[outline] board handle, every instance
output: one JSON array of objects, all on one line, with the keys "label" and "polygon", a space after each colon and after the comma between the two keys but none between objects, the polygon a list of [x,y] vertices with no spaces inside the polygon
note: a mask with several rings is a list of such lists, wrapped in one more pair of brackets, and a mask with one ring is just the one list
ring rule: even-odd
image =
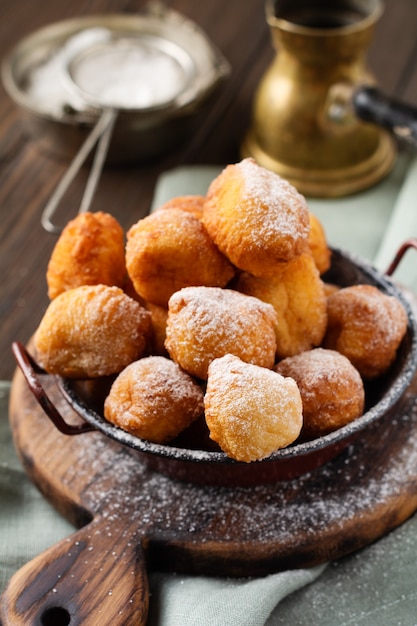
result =
[{"label": "board handle", "polygon": [[61,541],[26,564],[11,578],[1,598],[0,615],[3,626],[117,626],[144,626],[147,620],[149,591],[144,554],[140,542],[134,540],[134,536],[126,541],[127,533],[110,530],[108,523],[104,518],[96,519],[69,537]]},{"label": "board handle", "polygon": [[86,422],[82,422],[78,424],[70,424],[66,422],[49,398],[40,380],[40,374],[45,374],[44,370],[39,366],[26,349],[20,342],[13,342],[12,347],[12,351],[26,381],[30,390],[46,414],[60,432],[66,435],[76,435],[95,430],[94,426]]}]

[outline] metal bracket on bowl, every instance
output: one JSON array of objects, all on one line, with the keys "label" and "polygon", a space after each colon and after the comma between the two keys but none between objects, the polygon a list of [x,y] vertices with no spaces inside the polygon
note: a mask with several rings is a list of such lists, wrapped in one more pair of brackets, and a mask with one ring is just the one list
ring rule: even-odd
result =
[{"label": "metal bracket on bowl", "polygon": [[410,238],[403,243],[398,250],[393,260],[387,269],[385,273],[386,275],[390,276],[394,273],[404,256],[408,249],[412,248],[417,250],[417,238]]},{"label": "metal bracket on bowl", "polygon": [[39,374],[45,374],[45,371],[37,364],[23,345],[19,342],[13,342],[12,346],[12,350],[17,363],[25,378],[30,390],[46,414],[60,432],[66,435],[76,435],[96,430],[94,426],[86,422],[78,424],[68,424],[54,406],[48,396],[39,379]]}]

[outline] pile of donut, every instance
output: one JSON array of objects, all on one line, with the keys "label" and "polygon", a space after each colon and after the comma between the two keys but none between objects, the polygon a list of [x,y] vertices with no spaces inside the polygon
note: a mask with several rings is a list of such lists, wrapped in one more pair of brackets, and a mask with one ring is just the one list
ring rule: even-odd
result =
[{"label": "pile of donut", "polygon": [[366,381],[380,376],[391,366],[408,325],[407,314],[399,300],[370,285],[339,286],[324,283],[323,276],[330,266],[331,254],[321,222],[309,210],[305,199],[290,183],[248,158],[226,167],[212,182],[205,197],[192,195],[176,197],[136,223],[125,233],[116,219],[105,212],[82,213],[67,224],[54,247],[46,273],[50,303],[33,337],[37,361],[49,373],[80,380],[112,376],[103,411],[105,419],[138,437],[157,443],[168,443],[197,420],[205,420],[210,439],[231,458],[244,463],[264,459],[280,448],[327,434],[364,414]]}]

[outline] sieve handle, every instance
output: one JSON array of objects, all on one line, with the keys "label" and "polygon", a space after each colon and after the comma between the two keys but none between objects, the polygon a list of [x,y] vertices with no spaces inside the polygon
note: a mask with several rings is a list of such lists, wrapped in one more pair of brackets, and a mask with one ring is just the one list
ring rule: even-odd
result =
[{"label": "sieve handle", "polygon": [[67,170],[56,188],[43,212],[41,220],[42,225],[46,231],[53,233],[60,233],[62,228],[53,223],[52,219],[63,197],[84,163],[97,143],[97,147],[92,166],[80,205],[79,213],[88,211],[98,183],[104,164],[107,154],[114,126],[118,113],[116,109],[104,109],[98,120],[76,154]]}]

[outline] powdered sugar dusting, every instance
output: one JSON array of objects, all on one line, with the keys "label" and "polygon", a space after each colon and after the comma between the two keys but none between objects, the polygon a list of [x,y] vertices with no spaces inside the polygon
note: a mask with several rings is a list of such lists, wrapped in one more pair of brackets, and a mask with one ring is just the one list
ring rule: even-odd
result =
[{"label": "powdered sugar dusting", "polygon": [[276,346],[274,327],[276,320],[276,314],[272,305],[263,302],[256,298],[231,290],[212,287],[189,287],[176,292],[169,301],[169,310],[166,334],[166,346],[172,358],[192,374],[200,378],[206,378],[208,365],[213,359],[229,353],[235,354],[244,360],[268,367],[272,367],[274,363]]},{"label": "powdered sugar dusting", "polygon": [[137,302],[125,294],[120,288],[106,285],[85,285],[64,292],[51,301],[37,330],[34,339],[39,362],[47,371],[78,378],[103,376],[118,372],[130,362],[142,355],[147,344],[151,321],[150,314]]},{"label": "powdered sugar dusting", "polygon": [[288,375],[297,375],[297,380],[302,381],[304,393],[308,394],[314,389],[323,389],[323,385],[329,385],[334,388],[335,385],[340,385],[348,387],[352,385],[352,380],[357,380],[359,385],[363,385],[359,374],[348,359],[336,351],[320,348],[316,348],[283,360],[276,366],[276,370],[282,373],[289,370],[293,373]]},{"label": "powdered sugar dusting", "polygon": [[268,369],[245,363],[230,354],[213,361],[210,365],[205,400],[205,410],[206,420],[211,432],[211,437],[218,442],[221,448],[233,458],[248,462],[265,458],[275,451],[292,443],[300,433],[302,422],[302,404],[299,390],[293,379],[284,377]]},{"label": "powdered sugar dusting", "polygon": [[402,337],[406,330],[407,324],[407,313],[398,299],[383,293],[375,287],[370,285],[355,285],[340,290],[329,297],[329,305],[331,312],[334,306],[343,313],[343,317],[348,320],[349,324],[366,331],[366,327],[375,332],[369,332],[369,341],[388,343]]},{"label": "powdered sugar dusting", "polygon": [[127,366],[115,380],[105,401],[104,414],[107,419],[118,426],[138,436],[151,441],[160,442],[168,441],[177,435],[203,413],[203,391],[195,381],[174,362],[164,357],[151,356],[139,360]]},{"label": "powdered sugar dusting", "polygon": [[252,236],[262,240],[275,234],[279,231],[280,235],[287,235],[295,239],[308,237],[309,230],[308,207],[304,197],[286,180],[266,169],[258,166],[254,160],[247,158],[236,165],[244,180],[244,191],[246,198],[250,198],[254,203],[259,216],[259,227],[252,232]]},{"label": "powdered sugar dusting", "polygon": [[395,357],[397,349],[407,330],[408,318],[405,308],[397,298],[383,293],[378,288],[371,285],[356,285],[339,290],[328,297],[328,326],[323,345],[328,348],[334,349],[346,355],[358,369],[362,376],[369,378],[375,377],[386,371]]}]

